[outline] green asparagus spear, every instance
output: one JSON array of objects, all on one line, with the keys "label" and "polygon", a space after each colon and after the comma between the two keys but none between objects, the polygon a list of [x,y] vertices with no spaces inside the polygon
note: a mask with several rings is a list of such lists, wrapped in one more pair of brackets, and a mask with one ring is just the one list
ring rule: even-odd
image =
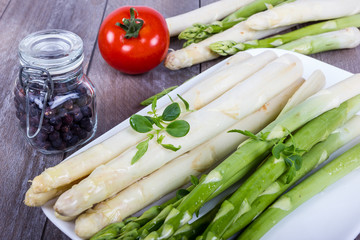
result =
[{"label": "green asparagus spear", "polygon": [[237,219],[223,235],[223,239],[227,239],[244,228],[246,226],[278,197],[285,191],[313,169],[328,159],[330,155],[341,147],[360,135],[360,116],[355,116],[343,126],[335,131],[324,141],[319,143],[303,156],[303,163],[301,169],[297,171],[293,179],[290,183],[286,184],[286,174],[284,174],[272,184],[262,193],[258,197],[251,205],[251,209]]},{"label": "green asparagus spear", "polygon": [[114,223],[107,226],[94,235],[91,239],[92,240],[110,240],[115,239],[118,237],[121,230],[125,225],[124,222],[116,222],[118,223]]},{"label": "green asparagus spear", "polygon": [[287,0],[257,0],[239,9],[225,18],[221,21],[216,21],[210,24],[194,24],[193,26],[186,29],[179,34],[178,38],[181,39],[188,40],[183,47],[190,45],[192,43],[196,43],[210,37],[215,34],[226,30],[230,28],[240,22],[246,20],[250,16],[254,14],[268,9],[269,7],[277,5]]},{"label": "green asparagus spear", "polygon": [[[279,177],[287,170],[289,175],[287,176],[286,183],[290,182],[293,178],[288,181],[290,176],[294,176],[300,168],[301,163],[300,156],[311,149],[317,143],[324,140],[337,128],[342,125],[358,111],[360,110],[360,95],[345,102],[338,107],[325,113],[311,121],[295,133],[293,137],[288,140],[284,147],[290,147],[294,141],[294,146],[304,151],[287,156],[280,153],[278,157],[274,155],[267,159],[265,163],[253,174],[249,177],[241,187],[227,200],[223,203],[219,211],[214,219],[203,234],[203,239],[220,239],[228,228],[243,214],[251,209],[251,205],[256,198]],[[298,156],[289,168],[286,160],[291,161],[293,156]],[[299,163],[295,162],[300,161]]]},{"label": "green asparagus spear", "polygon": [[[91,240],[109,240],[118,238],[119,236],[131,231],[132,233],[134,229],[139,228],[146,224],[150,221],[158,216],[166,207],[175,203],[179,202],[178,197],[173,197],[164,203],[160,205],[152,207],[145,211],[141,216],[137,217],[130,217],[121,222],[114,223],[109,225],[101,230],[93,236],[92,235]],[[185,190],[190,192],[195,186],[191,185]]]},{"label": "green asparagus spear", "polygon": [[171,211],[162,227],[156,232],[150,233],[146,239],[168,238],[181,226],[185,224],[191,219],[193,214],[215,193],[219,193],[221,187],[235,175],[239,179],[245,175],[238,174],[250,164],[255,164],[256,160],[261,157],[265,157],[270,151],[274,144],[272,140],[280,139],[288,135],[288,131],[292,132],[319,115],[337,106],[346,100],[360,93],[360,88],[358,80],[359,74],[354,76],[316,94],[306,100],[288,112],[278,118],[261,131],[258,135],[260,137],[266,135],[266,141],[260,141],[252,139],[248,140],[241,144],[237,150],[207,175],[205,179],[187,195],[179,206]]},{"label": "green asparagus spear", "polygon": [[172,204],[163,209],[158,216],[157,216],[153,219],[147,223],[142,227],[138,230],[139,236],[137,236],[141,239],[145,237],[150,232],[156,230],[162,225],[170,211],[175,207],[176,207],[180,204],[181,200],[180,200],[174,204]]},{"label": "green asparagus spear", "polygon": [[360,32],[357,27],[350,27],[352,28],[347,28],[340,30],[316,35],[304,37],[294,41],[290,42],[279,47],[278,48],[282,49],[296,52],[308,55],[326,51],[341,49],[350,48],[354,48],[360,44]]},{"label": "green asparagus spear", "polygon": [[311,198],[318,193],[322,191],[327,187],[360,166],[360,143],[323,167],[287,193],[282,196],[254,221],[240,236],[237,240],[248,240],[259,239],[277,223],[303,203]]},{"label": "green asparagus spear", "polygon": [[186,224],[177,230],[171,238],[173,240],[182,240],[195,239],[197,235],[201,235],[203,231],[207,228],[207,226],[212,220],[215,216],[221,205],[222,204],[218,204],[203,216],[192,223],[190,224]]},{"label": "green asparagus spear", "polygon": [[[310,25],[288,33],[264,39],[259,40],[255,40],[243,43],[239,43],[232,41],[222,41],[214,43],[210,45],[210,49],[220,55],[225,56],[232,55],[240,51],[256,48],[271,48],[278,47],[285,44],[304,37],[323,33],[330,32],[342,29],[349,27],[360,27],[360,14],[350,16],[336,19],[318,23]],[[320,46],[323,43],[319,42]]]}]

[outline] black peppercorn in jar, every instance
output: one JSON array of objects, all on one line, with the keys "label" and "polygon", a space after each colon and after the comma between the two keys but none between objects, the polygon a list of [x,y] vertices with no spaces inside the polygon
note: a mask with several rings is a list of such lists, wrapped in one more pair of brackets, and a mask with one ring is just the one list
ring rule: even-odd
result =
[{"label": "black peppercorn in jar", "polygon": [[69,151],[89,140],[95,134],[97,123],[95,93],[95,89],[92,83],[83,72],[82,62],[84,58],[83,51],[83,43],[80,37],[71,32],[62,30],[45,30],[28,35],[22,40],[19,45],[20,68],[19,77],[15,82],[14,99],[16,110],[16,115],[19,120],[19,124],[22,131],[31,145],[41,152],[47,154]]}]

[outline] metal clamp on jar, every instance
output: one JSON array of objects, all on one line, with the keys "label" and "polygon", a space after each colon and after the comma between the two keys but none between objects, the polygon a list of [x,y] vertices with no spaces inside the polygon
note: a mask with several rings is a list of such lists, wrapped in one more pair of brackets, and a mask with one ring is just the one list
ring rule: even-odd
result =
[{"label": "metal clamp on jar", "polygon": [[89,140],[94,134],[96,130],[97,122],[95,96],[95,89],[92,83],[83,72],[82,62],[84,58],[83,53],[83,43],[80,37],[71,32],[62,30],[46,30],[31,34],[26,37],[20,42],[19,47],[20,66],[19,77],[15,82],[14,98],[16,109],[16,115],[20,122],[20,126],[28,141],[31,145],[41,152],[47,154],[69,151]]}]

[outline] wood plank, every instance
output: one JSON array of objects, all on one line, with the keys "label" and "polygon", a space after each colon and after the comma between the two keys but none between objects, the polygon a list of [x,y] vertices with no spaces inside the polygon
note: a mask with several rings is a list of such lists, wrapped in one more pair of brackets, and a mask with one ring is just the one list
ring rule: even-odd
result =
[{"label": "wood plank", "polygon": [[11,1],[12,0],[0,0],[0,21],[2,17],[2,16],[6,10],[9,5]]},{"label": "wood plank", "polygon": [[[1,160],[0,177],[2,183],[11,180],[11,184],[1,184],[0,193],[2,200],[0,204],[0,228],[9,230],[0,232],[0,239],[41,239],[46,218],[39,208],[29,208],[22,203],[24,195],[29,185],[27,181],[39,174],[45,168],[56,164],[63,159],[63,155],[46,156],[36,152],[29,147],[18,130],[17,122],[13,105],[12,94],[13,83],[18,73],[18,62],[17,49],[19,41],[29,33],[44,29],[54,28],[65,29],[75,32],[83,38],[85,46],[85,66],[88,62],[93,48],[104,7],[104,2],[99,0],[79,1],[48,1],[36,0],[32,1],[12,0],[0,20],[0,38],[3,42],[0,46],[0,57],[2,61],[0,71],[5,74],[0,74],[0,81],[3,87],[0,93],[0,125],[0,138],[4,144],[0,144]],[[62,239],[58,235],[51,239]]]}]

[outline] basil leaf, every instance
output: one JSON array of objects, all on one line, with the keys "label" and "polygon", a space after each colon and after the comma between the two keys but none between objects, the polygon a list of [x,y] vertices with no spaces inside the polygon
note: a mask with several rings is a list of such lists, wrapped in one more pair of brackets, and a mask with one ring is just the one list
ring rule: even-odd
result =
[{"label": "basil leaf", "polygon": [[197,186],[199,183],[199,179],[193,175],[191,175],[190,178],[192,185]]},{"label": "basil leaf", "polygon": [[177,95],[181,100],[184,104],[185,106],[186,111],[189,111],[189,103],[183,98],[178,94]]},{"label": "basil leaf", "polygon": [[153,118],[149,116],[143,116],[146,118],[150,121],[151,124],[154,124]]},{"label": "basil leaf", "polygon": [[283,155],[289,156],[293,155],[295,151],[295,146],[293,145],[289,145],[291,146],[286,147],[283,152],[285,154]]},{"label": "basil leaf", "polygon": [[181,112],[180,107],[178,103],[174,102],[166,107],[162,115],[162,120],[167,121],[172,121],[179,117],[179,116]]},{"label": "basil leaf", "polygon": [[287,157],[284,159],[284,160],[286,164],[288,167],[292,167],[293,165],[293,163],[291,159]]},{"label": "basil leaf", "polygon": [[184,189],[179,189],[176,193],[176,197],[178,200],[186,196],[189,192],[188,190]]},{"label": "basil leaf", "polygon": [[149,137],[148,139],[144,141],[139,143],[136,147],[138,150],[134,156],[131,161],[131,165],[137,162],[146,152],[148,148],[148,144],[150,139]]},{"label": "basil leaf", "polygon": [[171,135],[171,136],[176,137],[182,137],[186,135],[189,131],[190,130],[190,126],[188,122],[184,120],[177,120],[172,122],[166,127],[165,131]]},{"label": "basil leaf", "polygon": [[281,152],[286,148],[285,144],[281,143],[279,143],[273,147],[272,152],[273,156],[277,159],[281,158],[280,157]]},{"label": "basil leaf", "polygon": [[289,157],[294,163],[296,171],[297,171],[301,168],[302,164],[302,159],[300,155],[293,155]]},{"label": "basil leaf", "polygon": [[129,122],[130,120],[130,126],[136,131],[140,133],[145,133],[150,131],[154,128],[152,128],[152,124],[149,120],[149,119],[143,116],[135,114],[131,116]]},{"label": "basil leaf", "polygon": [[174,145],[170,144],[162,144],[160,145],[166,149],[170,150],[175,151],[179,150],[181,147],[182,146],[176,147]]},{"label": "basil leaf", "polygon": [[284,183],[288,184],[292,181],[296,174],[296,170],[294,165],[290,167],[287,173],[287,174],[286,182]]}]

